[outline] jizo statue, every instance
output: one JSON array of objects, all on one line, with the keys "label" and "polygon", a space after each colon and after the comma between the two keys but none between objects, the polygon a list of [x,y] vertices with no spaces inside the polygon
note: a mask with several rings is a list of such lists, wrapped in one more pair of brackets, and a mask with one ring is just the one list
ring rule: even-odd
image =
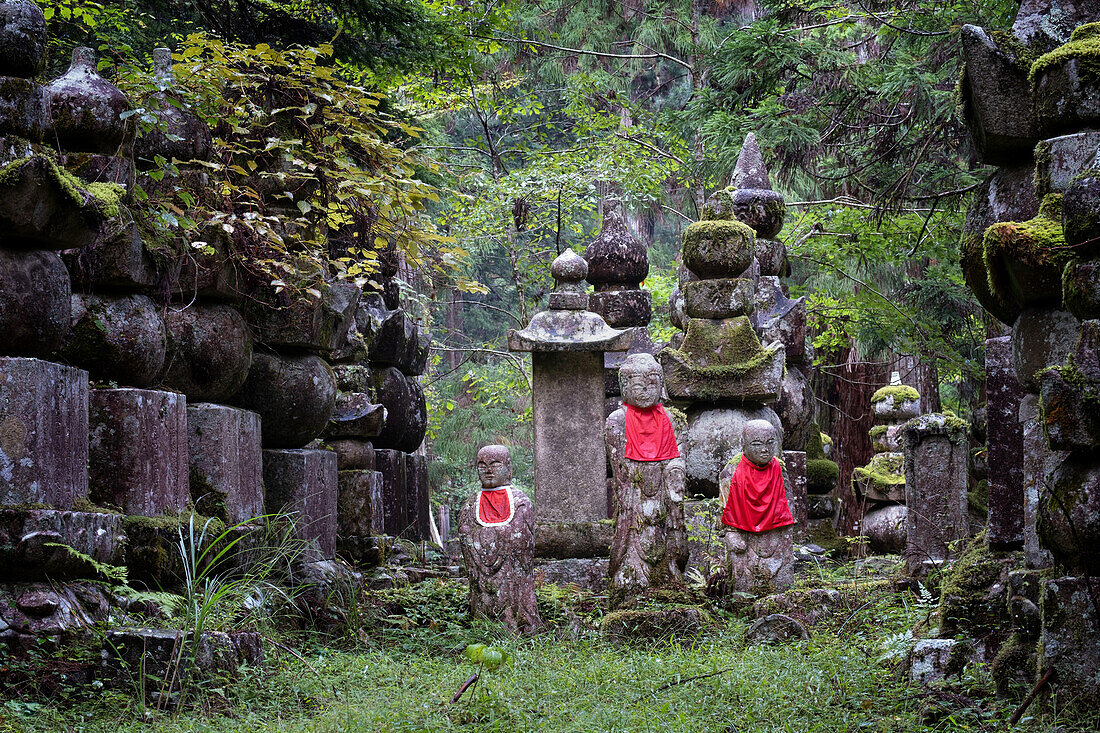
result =
[{"label": "jizo statue", "polygon": [[719,480],[722,508],[721,525],[724,530],[723,541],[731,591],[757,593],[764,593],[789,587],[793,584],[793,519],[787,500],[782,466],[777,457],[780,447],[780,437],[776,428],[766,420],[749,420],[742,429],[742,453],[726,466]]},{"label": "jizo statue", "polygon": [[605,427],[605,442],[614,477],[614,533],[610,553],[609,583],[612,606],[619,607],[646,589],[681,583],[688,556],[683,506],[684,466],[677,444],[677,434],[669,415],[661,403],[664,392],[663,370],[650,354],[636,354],[628,357],[618,370],[623,406],[608,417]]},{"label": "jizo statue", "polygon": [[458,525],[463,556],[469,580],[469,597],[471,613],[475,616],[498,621],[514,632],[533,633],[542,625],[537,610],[533,577],[535,512],[532,503],[523,491],[511,485],[512,476],[510,450],[503,445],[488,445],[477,453],[477,470],[482,488],[473,495],[460,512]]}]

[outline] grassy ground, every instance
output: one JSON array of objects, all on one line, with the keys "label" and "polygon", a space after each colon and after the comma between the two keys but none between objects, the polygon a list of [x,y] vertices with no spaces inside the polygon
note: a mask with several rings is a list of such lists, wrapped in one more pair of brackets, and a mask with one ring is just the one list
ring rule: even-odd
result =
[{"label": "grassy ground", "polygon": [[[516,639],[464,618],[464,588],[456,581],[433,581],[364,598],[360,618],[343,637],[283,636],[279,642],[297,650],[291,654],[268,643],[268,663],[233,681],[213,682],[194,689],[193,702],[176,715],[145,711],[128,691],[64,690],[64,696],[10,698],[0,706],[0,731],[377,731],[985,731],[1001,731],[1019,699],[996,699],[986,667],[972,664],[961,678],[931,689],[907,683],[903,659],[912,641],[911,630],[932,622],[929,598],[890,590],[888,580],[852,576],[845,569],[801,581],[804,586],[831,586],[841,591],[840,602],[813,622],[810,641],[770,646],[745,646],[747,620],[716,610],[714,627],[696,637],[665,642],[611,643],[596,632],[602,599],[546,589],[540,596],[540,608],[554,629],[533,639]],[[482,677],[457,703],[448,701],[476,668],[462,655],[467,643],[491,643],[509,654],[514,662]],[[1062,732],[1098,730],[1094,722],[1064,718],[1050,701],[1034,706],[1017,730]]]}]

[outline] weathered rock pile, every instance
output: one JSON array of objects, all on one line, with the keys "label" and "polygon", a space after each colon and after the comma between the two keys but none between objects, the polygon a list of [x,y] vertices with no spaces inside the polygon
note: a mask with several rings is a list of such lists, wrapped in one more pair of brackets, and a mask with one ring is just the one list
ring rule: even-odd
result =
[{"label": "weathered rock pile", "polygon": [[170,160],[180,180],[209,190],[203,163],[212,158],[211,132],[172,89],[171,55],[163,48],[155,53],[158,90],[142,103],[162,116],[161,125],[135,139],[131,100],[98,74],[91,49],[77,48],[69,71],[43,88],[32,77],[43,69],[46,40],[44,15],[30,0],[5,0],[0,35],[0,179],[0,518],[2,594],[17,599],[0,610],[0,634],[16,639],[103,618],[110,607],[102,593],[75,593],[27,581],[95,578],[94,564],[51,544],[67,545],[95,562],[127,566],[130,576],[171,589],[181,580],[177,527],[192,512],[258,534],[266,515],[289,513],[306,550],[301,559],[303,578],[339,573],[336,555],[361,565],[378,562],[382,535],[428,538],[427,466],[416,452],[427,428],[423,395],[415,377],[425,369],[429,341],[399,306],[393,266],[383,272],[384,293],[362,293],[358,286],[333,279],[303,289],[304,296],[272,298],[245,279],[227,229],[210,225],[204,243],[157,239],[133,193],[136,184],[148,193],[169,185],[161,174]]},{"label": "weathered rock pile", "polygon": [[[1002,339],[988,342],[987,362],[991,376],[989,414],[990,546],[1002,550],[1022,545],[1029,569],[1052,567],[1041,576],[1034,569],[1013,575],[1012,613],[1020,612],[1000,658],[1001,667],[1029,668],[1032,679],[1050,669],[1072,704],[1094,709],[1100,697],[1100,597],[1094,580],[1100,531],[1100,440],[1094,413],[1100,378],[1099,284],[1095,242],[1100,206],[1095,168],[1100,132],[1100,77],[1097,73],[1099,18],[1091,2],[1023,2],[1011,34],[993,34],[969,25],[964,30],[965,73],[961,81],[961,109],[984,161],[1001,166],[980,192],[969,213],[961,247],[962,264],[968,283],[986,309],[1013,329],[1007,345]],[[995,422],[994,417],[1010,420],[1016,404],[1019,429]],[[1032,661],[1026,651],[1038,636],[1039,657]]]}]

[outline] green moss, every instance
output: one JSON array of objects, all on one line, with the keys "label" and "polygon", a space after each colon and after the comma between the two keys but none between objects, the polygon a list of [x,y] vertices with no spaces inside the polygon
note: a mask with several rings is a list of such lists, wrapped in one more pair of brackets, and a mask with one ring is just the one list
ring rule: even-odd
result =
[{"label": "green moss", "polygon": [[885,436],[888,430],[888,426],[884,425],[875,425],[869,432],[869,436],[874,439]]},{"label": "green moss", "polygon": [[701,216],[704,221],[727,221],[733,219],[733,200],[732,196],[733,192],[733,188],[727,188],[715,192],[707,201],[704,205]]},{"label": "green moss", "polygon": [[848,542],[837,534],[834,527],[830,521],[824,521],[810,527],[809,538],[810,542],[819,546],[826,550],[831,555],[841,555],[847,552],[848,546]]},{"label": "green moss", "polygon": [[1088,23],[1080,26],[1073,31],[1069,42],[1039,57],[1030,67],[1029,80],[1034,90],[1039,75],[1048,70],[1066,63],[1072,59],[1078,59],[1080,72],[1095,79],[1100,77],[1100,23]]},{"label": "green moss", "polygon": [[894,408],[900,407],[902,403],[919,400],[920,396],[916,389],[910,386],[904,385],[890,385],[881,388],[872,395],[871,403],[874,404],[891,399]]},{"label": "green moss", "polygon": [[685,355],[687,363],[718,361],[700,369],[732,369],[732,376],[738,376],[764,364],[772,352],[763,349],[760,340],[747,317],[742,316],[732,319],[717,321],[706,319],[688,319],[685,338],[680,350]]},{"label": "green moss", "polygon": [[816,425],[812,426],[804,447],[806,453],[807,461],[825,459],[824,446],[822,439],[822,433],[818,430]]},{"label": "green moss", "polygon": [[713,260],[720,254],[731,256],[736,252],[748,258],[749,263],[755,248],[755,232],[751,227],[739,221],[722,219],[696,222],[688,226],[683,232],[682,259],[691,268],[691,262]]},{"label": "green moss", "polygon": [[1042,140],[1034,147],[1034,155],[1035,165],[1033,177],[1033,181],[1036,197],[1042,201],[1049,192],[1050,170],[1052,162],[1052,144],[1046,140]]},{"label": "green moss", "polygon": [[941,598],[938,613],[941,626],[941,636],[949,636],[960,632],[981,636],[991,633],[1006,633],[1012,625],[1004,593],[1008,583],[1001,583],[1002,577],[1013,563],[1007,559],[1010,555],[990,551],[986,541],[985,531],[972,538],[965,550],[944,574],[941,583]]},{"label": "green moss", "polygon": [[1037,217],[1025,222],[1004,222],[996,223],[986,229],[983,238],[983,253],[987,274],[989,291],[1002,302],[1007,302],[1014,289],[1010,273],[1003,263],[1018,263],[1022,266],[1038,270],[1048,270],[1060,276],[1066,264],[1074,259],[1074,252],[1066,245],[1062,224],[1062,194],[1047,194],[1043,199]]},{"label": "green moss", "polygon": [[94,504],[85,494],[74,499],[73,510],[78,512],[91,513],[119,514],[122,512],[112,509]]},{"label": "green moss", "polygon": [[1036,673],[1037,649],[1035,644],[1030,642],[1019,632],[1012,632],[999,649],[990,666],[990,670],[999,695],[1007,696],[1017,693],[1021,694],[1030,681],[1034,680]]},{"label": "green moss", "polygon": [[44,161],[47,173],[54,181],[63,193],[72,200],[74,204],[82,209],[90,205],[102,215],[109,218],[120,216],[122,198],[125,194],[125,190],[122,186],[112,183],[88,183],[58,165],[52,158],[42,155],[37,155],[32,157],[17,159],[0,168],[0,188],[18,185],[21,179],[21,170],[24,165],[35,159]]},{"label": "green moss", "polygon": [[974,511],[984,516],[988,513],[988,481],[984,479],[975,483],[974,487],[967,494],[968,506]]},{"label": "green moss", "polygon": [[814,487],[835,486],[839,477],[839,467],[835,462],[822,458],[820,459],[808,460],[806,465],[807,477],[807,486]]},{"label": "green moss", "polygon": [[953,91],[953,105],[954,115],[959,124],[967,125],[969,98],[966,90],[968,86],[968,77],[965,63],[961,65],[960,72]]},{"label": "green moss", "polygon": [[905,484],[904,467],[904,455],[899,453],[881,453],[873,456],[868,466],[855,468],[853,472],[854,477],[877,486],[887,488]]},{"label": "green moss", "polygon": [[1039,56],[1035,48],[1022,42],[1010,32],[1002,31],[991,31],[990,35],[997,47],[1010,61],[1023,77],[1030,72],[1032,66]]}]

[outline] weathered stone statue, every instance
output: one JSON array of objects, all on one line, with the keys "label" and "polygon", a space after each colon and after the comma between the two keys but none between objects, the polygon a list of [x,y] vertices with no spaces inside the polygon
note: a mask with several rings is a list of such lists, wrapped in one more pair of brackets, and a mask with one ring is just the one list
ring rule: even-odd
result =
[{"label": "weathered stone statue", "polygon": [[776,456],[779,449],[779,436],[775,427],[767,420],[751,420],[744,425],[742,432],[742,454],[736,457],[723,470],[719,480],[723,510],[721,524],[725,530],[722,541],[725,549],[730,591],[763,594],[793,586],[793,519],[786,497],[782,467]]},{"label": "weathered stone statue", "polygon": [[533,572],[535,512],[532,503],[523,491],[511,485],[512,474],[509,448],[501,445],[488,445],[478,452],[477,467],[482,487],[464,506],[458,519],[462,550],[469,580],[470,611],[476,616],[500,622],[512,632],[534,633],[541,625],[536,605]]},{"label": "weathered stone statue", "polygon": [[684,481],[684,464],[678,448],[676,432],[661,402],[664,391],[663,370],[651,354],[630,355],[619,368],[619,377],[623,406],[608,417],[605,428],[605,442],[614,477],[614,533],[610,552],[609,581],[612,606],[618,606],[640,591],[681,582],[688,555],[683,507]]}]

